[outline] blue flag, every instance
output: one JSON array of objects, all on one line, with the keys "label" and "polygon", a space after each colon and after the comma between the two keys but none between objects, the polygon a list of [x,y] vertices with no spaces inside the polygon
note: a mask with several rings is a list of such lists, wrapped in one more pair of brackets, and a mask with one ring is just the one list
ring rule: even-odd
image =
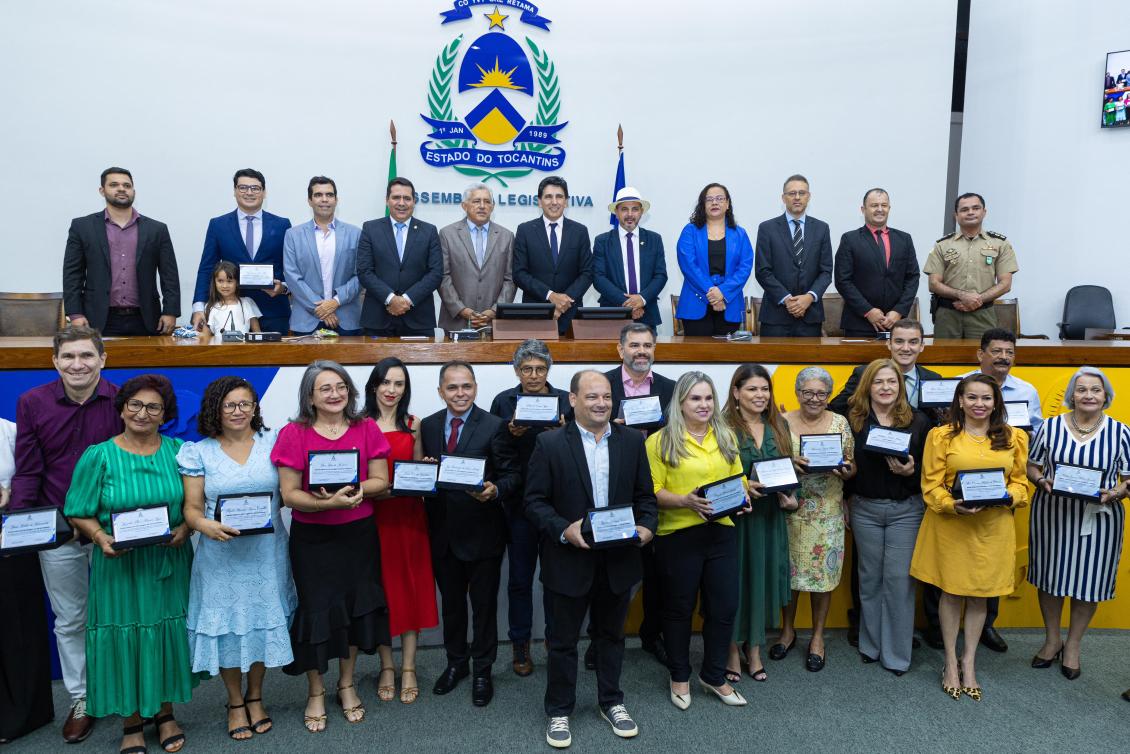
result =
[{"label": "blue flag", "polygon": [[[614,187],[612,194],[612,201],[614,202],[617,194],[620,189],[624,188],[626,184],[624,164],[624,157],[622,149],[619,155],[618,165],[615,178]],[[614,212],[610,214],[610,223],[615,229],[619,225],[618,220]]]}]

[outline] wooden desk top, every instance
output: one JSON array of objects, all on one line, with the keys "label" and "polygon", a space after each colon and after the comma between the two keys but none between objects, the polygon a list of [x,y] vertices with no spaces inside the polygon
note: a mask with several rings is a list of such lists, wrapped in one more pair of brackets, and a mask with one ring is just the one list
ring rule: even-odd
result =
[{"label": "wooden desk top", "polygon": [[[246,344],[214,344],[207,340],[178,340],[171,337],[138,337],[107,340],[108,366],[118,368],[222,366],[303,366],[316,359],[330,359],[346,365],[371,365],[388,356],[396,356],[411,364],[436,364],[459,358],[477,364],[510,363],[517,341],[444,342],[348,337],[318,341]],[[885,343],[829,338],[756,338],[747,342],[726,342],[709,338],[660,337],[657,346],[657,360],[674,363],[735,363],[749,361],[771,364],[860,364],[887,354]],[[1025,366],[1130,366],[1130,341],[1079,341],[1021,340],[1017,345],[1017,364]],[[51,338],[8,338],[0,338],[0,370],[52,369]],[[565,339],[547,344],[556,362],[567,363],[611,363],[619,361],[615,341],[580,341]],[[973,365],[978,344],[975,340],[930,340],[920,362],[927,365]]]}]

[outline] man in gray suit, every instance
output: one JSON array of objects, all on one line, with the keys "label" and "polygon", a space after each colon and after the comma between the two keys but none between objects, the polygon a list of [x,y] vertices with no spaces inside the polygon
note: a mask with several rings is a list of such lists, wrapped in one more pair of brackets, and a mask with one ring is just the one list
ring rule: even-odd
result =
[{"label": "man in gray suit", "polygon": [[308,334],[320,328],[331,329],[342,335],[360,335],[361,286],[356,271],[356,251],[360,236],[358,227],[336,220],[335,215],[338,198],[334,180],[324,176],[314,176],[308,184],[308,203],[313,211],[313,219],[286,231],[284,238],[284,275],[293,298],[289,326],[294,334]]},{"label": "man in gray suit", "polygon": [[462,207],[466,214],[464,218],[442,228],[439,233],[443,264],[443,276],[439,289],[442,304],[438,324],[446,331],[458,330],[467,327],[480,328],[489,325],[496,315],[495,303],[511,303],[515,296],[516,288],[512,278],[512,256],[514,236],[510,230],[491,222],[494,205],[492,194],[485,185],[476,182],[463,192]]}]

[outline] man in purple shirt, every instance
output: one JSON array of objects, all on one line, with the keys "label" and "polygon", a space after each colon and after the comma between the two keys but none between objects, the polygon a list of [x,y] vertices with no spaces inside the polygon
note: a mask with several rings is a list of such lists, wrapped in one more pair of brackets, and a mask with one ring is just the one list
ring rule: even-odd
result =
[{"label": "man in purple shirt", "polygon": [[[54,364],[60,379],[28,390],[18,400],[16,418],[15,474],[12,480],[10,506],[14,509],[44,506],[63,507],[75,465],[88,446],[109,439],[123,430],[121,418],[113,406],[118,387],[100,377],[106,358],[101,337],[95,329],[72,325],[54,335]],[[41,571],[56,619],[54,627],[64,684],[73,702],[62,731],[67,743],[77,743],[90,735],[95,720],[86,715],[86,682],[85,637],[90,545],[80,543],[75,539],[58,548],[40,553]]]},{"label": "man in purple shirt", "polygon": [[[135,191],[130,171],[113,166],[102,172],[99,192],[106,201],[106,209],[72,221],[65,250],[63,268],[64,310],[73,325],[91,326],[106,335],[116,336],[170,334],[180,313],[180,290],[176,259],[167,225],[140,214],[133,207]],[[159,275],[161,296],[154,281]]]}]

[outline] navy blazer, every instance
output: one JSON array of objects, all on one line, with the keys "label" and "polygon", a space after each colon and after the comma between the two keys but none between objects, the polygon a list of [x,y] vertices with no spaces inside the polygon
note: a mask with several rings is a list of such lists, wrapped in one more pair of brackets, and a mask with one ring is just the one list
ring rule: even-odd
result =
[{"label": "navy blazer", "polygon": [[705,224],[700,228],[689,222],[683,229],[677,244],[677,259],[684,278],[676,315],[680,320],[700,320],[707,314],[708,304],[706,294],[710,287],[718,287],[726,301],[725,318],[727,322],[739,323],[743,321],[745,309],[744,288],[753,266],[753,251],[746,232],[742,227],[726,228],[726,263],[724,276],[711,276],[708,247],[708,231]]},{"label": "navy blazer", "polygon": [[575,301],[574,305],[558,319],[559,333],[565,333],[593,280],[591,245],[587,227],[563,216],[558,259],[554,266],[543,216],[521,224],[516,229],[513,251],[513,281],[523,292],[522,302],[545,303],[549,292],[565,293]]},{"label": "navy blazer", "polygon": [[[668,280],[662,237],[657,233],[637,227],[635,240],[639,263],[637,271],[637,289],[646,302],[644,314],[639,321],[656,329],[662,321],[657,301]],[[618,227],[596,237],[593,243],[593,284],[600,294],[598,302],[600,306],[620,307],[628,295],[624,267],[624,261]]]},{"label": "navy blazer", "polygon": [[797,321],[780,302],[789,295],[800,295],[812,291],[818,298],[806,312],[802,322],[810,324],[819,324],[824,322],[823,296],[832,281],[833,261],[829,226],[824,222],[807,215],[804,225],[804,251],[799,266],[793,252],[792,233],[784,214],[759,224],[756,240],[755,276],[764,291],[759,318],[760,323],[782,325],[791,324]]},{"label": "navy blazer", "polygon": [[438,289],[443,277],[442,253],[436,226],[411,217],[408,224],[403,261],[399,256],[396,245],[393,222],[390,216],[364,222],[357,250],[357,275],[366,292],[360,320],[362,327],[370,329],[383,329],[392,327],[395,319],[386,309],[385,301],[390,293],[406,295],[412,301],[412,308],[399,318],[410,328],[420,330],[436,328],[433,293]]},{"label": "navy blazer", "polygon": [[840,326],[846,330],[870,332],[874,330],[864,315],[874,307],[885,313],[894,310],[904,317],[908,316],[919,287],[920,273],[912,238],[905,232],[890,228],[888,234],[891,250],[890,263],[886,262],[885,249],[879,246],[869,228],[864,226],[843,235],[836,253],[834,277],[837,290],[845,300]]},{"label": "navy blazer", "polygon": [[[250,258],[246,249],[245,237],[239,226],[237,211],[210,219],[197,276],[193,302],[207,302],[214,267],[220,261],[229,261],[235,264],[272,264],[274,268],[274,278],[285,282],[283,244],[286,231],[291,227],[290,219],[262,211],[262,237],[254,259]],[[253,290],[240,293],[253,299],[264,317],[280,317],[290,319],[290,306],[288,297],[283,295],[272,297],[262,290]]]}]

